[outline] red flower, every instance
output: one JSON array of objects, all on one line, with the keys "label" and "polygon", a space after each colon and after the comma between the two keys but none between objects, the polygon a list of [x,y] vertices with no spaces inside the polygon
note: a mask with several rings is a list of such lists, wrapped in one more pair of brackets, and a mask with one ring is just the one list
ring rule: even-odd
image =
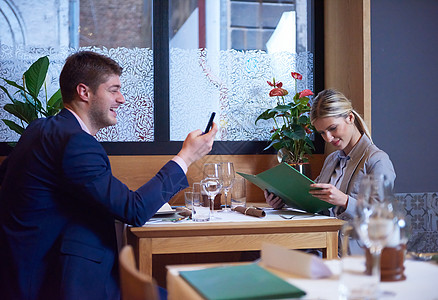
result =
[{"label": "red flower", "polygon": [[291,76],[295,79],[300,80],[302,80],[302,75],[296,72],[291,72]]},{"label": "red flower", "polygon": [[281,83],[283,82],[277,82],[273,81],[275,82],[273,83],[269,81],[266,82],[270,85],[270,86],[275,87],[281,88],[283,84]]},{"label": "red flower", "polygon": [[309,134],[313,132],[306,126],[304,126],[304,128],[307,134]]},{"label": "red flower", "polygon": [[284,96],[288,94],[288,91],[280,87],[279,87],[272,89],[269,94],[269,96],[273,97],[278,96]]},{"label": "red flower", "polygon": [[299,93],[299,98],[300,98],[313,95],[313,92],[311,90],[307,89],[304,90]]}]

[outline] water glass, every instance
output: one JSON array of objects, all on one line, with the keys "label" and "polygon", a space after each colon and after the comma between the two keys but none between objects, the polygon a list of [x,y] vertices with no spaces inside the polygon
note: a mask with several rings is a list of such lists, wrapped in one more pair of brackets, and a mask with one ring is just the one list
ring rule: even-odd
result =
[{"label": "water glass", "polygon": [[192,192],[192,220],[196,222],[199,222],[210,221],[211,216],[210,215],[210,201],[203,201],[199,192]]},{"label": "water glass", "polygon": [[231,209],[233,209],[238,206],[241,206],[246,207],[246,180],[242,177],[238,177],[234,179],[234,182],[232,187],[230,191],[231,191]]},{"label": "water glass", "polygon": [[339,284],[339,300],[364,299],[378,299],[379,293],[379,286],[380,276],[374,272],[366,272],[366,260],[364,256],[359,254],[351,254],[349,246],[350,242],[358,240],[358,236],[353,221],[350,221],[342,227],[340,238],[341,254],[341,272]]},{"label": "water glass", "polygon": [[184,192],[185,203],[185,207],[189,209],[192,209],[193,195],[193,189],[189,188]]}]

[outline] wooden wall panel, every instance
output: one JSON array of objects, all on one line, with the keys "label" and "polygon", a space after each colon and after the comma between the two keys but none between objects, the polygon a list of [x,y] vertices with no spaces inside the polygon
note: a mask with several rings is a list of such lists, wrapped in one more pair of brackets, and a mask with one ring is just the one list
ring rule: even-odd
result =
[{"label": "wooden wall panel", "polygon": [[326,0],[324,3],[324,42],[325,54],[324,58],[325,64],[325,88],[334,88],[342,92],[351,100],[356,111],[363,116],[371,131],[371,63],[370,8],[370,0]]},{"label": "wooden wall panel", "polygon": [[[126,156],[109,156],[111,164],[113,175],[127,185],[130,189],[135,190],[152,178],[168,160],[174,156],[147,155],[141,156],[128,155]],[[231,161],[234,163],[236,171],[252,174],[257,174],[266,170],[278,164],[276,155],[208,155],[190,166],[187,175],[190,184],[202,180],[202,167],[205,162],[214,162]],[[318,176],[324,161],[326,155],[318,154],[314,154],[310,159],[310,178],[314,179]],[[247,189],[247,202],[264,202],[263,192],[259,188],[248,182]],[[182,192],[179,192],[170,202],[171,205],[182,205],[184,201]],[[4,160],[4,156],[0,158],[0,163]]]},{"label": "wooden wall panel", "polygon": [[[113,174],[130,188],[135,190],[155,175],[164,164],[174,156],[110,156]],[[252,174],[257,174],[270,168],[278,164],[276,155],[208,155],[190,166],[187,175],[190,184],[202,180],[202,167],[205,162],[214,162],[231,161],[234,163],[236,171]],[[248,182],[247,189],[247,202],[264,202],[263,192],[259,188]],[[315,154],[310,158],[311,172],[310,177],[313,179],[317,177],[322,167],[325,155]],[[180,205],[184,203],[183,194],[181,192],[170,201],[170,205]]]}]

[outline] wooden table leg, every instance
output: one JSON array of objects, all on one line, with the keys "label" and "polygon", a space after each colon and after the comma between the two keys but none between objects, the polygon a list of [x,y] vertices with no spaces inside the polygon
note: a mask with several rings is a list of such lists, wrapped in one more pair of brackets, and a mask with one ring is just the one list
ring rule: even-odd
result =
[{"label": "wooden table leg", "polygon": [[138,259],[139,266],[139,270],[144,273],[149,275],[152,276],[152,240],[148,238],[140,238],[139,241],[139,261]]},{"label": "wooden table leg", "polygon": [[327,257],[325,258],[330,259],[334,259],[338,258],[338,232],[327,232]]}]

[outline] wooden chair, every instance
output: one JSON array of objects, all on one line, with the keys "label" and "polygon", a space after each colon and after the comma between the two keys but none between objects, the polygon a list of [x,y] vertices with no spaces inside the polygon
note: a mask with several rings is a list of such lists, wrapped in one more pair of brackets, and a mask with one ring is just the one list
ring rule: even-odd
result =
[{"label": "wooden chair", "polygon": [[120,280],[121,282],[121,296],[122,300],[159,300],[159,292],[155,280],[151,277],[139,271],[136,265],[133,248],[129,245],[125,245],[122,249],[119,255]]}]

